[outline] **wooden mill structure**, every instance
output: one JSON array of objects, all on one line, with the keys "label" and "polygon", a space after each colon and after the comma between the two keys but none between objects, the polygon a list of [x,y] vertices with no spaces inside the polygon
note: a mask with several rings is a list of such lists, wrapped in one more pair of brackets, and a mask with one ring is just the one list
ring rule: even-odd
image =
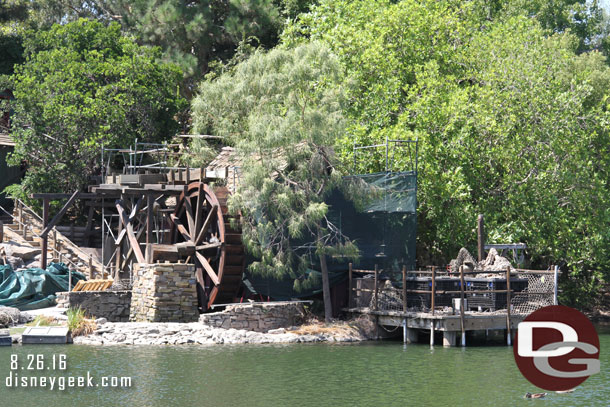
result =
[{"label": "wooden mill structure", "polygon": [[[87,193],[76,192],[72,194],[34,194],[34,198],[41,199],[43,204],[42,229],[42,245],[44,254],[49,233],[58,223],[77,199],[85,200],[90,209],[87,228],[91,228],[92,218],[101,216],[101,225],[95,233],[101,233],[101,249],[98,253],[102,264],[102,277],[108,276],[118,283],[128,286],[133,279],[134,263],[182,263],[195,265],[199,307],[203,313],[214,304],[232,302],[240,289],[245,262],[245,257],[238,217],[230,216],[226,203],[230,193],[226,186],[211,186],[212,182],[220,183],[214,174],[201,169],[179,169],[168,173],[122,174],[105,176],[102,183],[90,186]],[[63,207],[49,221],[49,200],[67,200]],[[47,264],[45,254],[41,262]]]}]

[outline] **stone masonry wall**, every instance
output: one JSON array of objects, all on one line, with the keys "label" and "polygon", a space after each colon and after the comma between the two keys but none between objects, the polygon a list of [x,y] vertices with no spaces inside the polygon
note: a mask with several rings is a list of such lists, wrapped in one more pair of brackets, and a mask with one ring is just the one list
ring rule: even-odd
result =
[{"label": "stone masonry wall", "polygon": [[131,291],[85,291],[83,292],[63,292],[57,293],[57,305],[64,308],[77,307],[84,309],[87,315],[99,318],[105,318],[111,322],[129,322],[131,299]]},{"label": "stone masonry wall", "polygon": [[198,315],[195,270],[194,265],[162,263],[159,264],[136,264],[135,267],[130,316],[130,321],[159,322],[194,322],[198,320]]},{"label": "stone masonry wall", "polygon": [[281,328],[287,328],[301,323],[304,313],[303,303],[294,302],[270,302],[266,303],[249,303],[227,306],[225,311],[200,315],[200,322],[211,326],[228,329],[232,328],[239,329],[245,329],[258,332],[266,332],[270,330]]}]

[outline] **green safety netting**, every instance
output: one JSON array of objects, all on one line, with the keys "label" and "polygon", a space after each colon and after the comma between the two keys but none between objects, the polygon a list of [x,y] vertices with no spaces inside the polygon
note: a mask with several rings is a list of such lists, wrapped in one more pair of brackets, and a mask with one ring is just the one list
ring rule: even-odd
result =
[{"label": "green safety netting", "polygon": [[[345,190],[350,192],[335,191],[325,200],[329,207],[328,219],[346,236],[355,243],[360,251],[360,257],[354,265],[357,269],[373,270],[376,264],[382,270],[384,275],[399,282],[403,265],[409,270],[415,269],[415,257],[417,217],[416,211],[417,207],[416,191],[417,175],[413,170],[408,172],[386,172],[345,177]],[[293,290],[294,280],[288,277],[278,280],[255,275],[246,271],[245,284],[251,291],[277,299],[302,298],[321,293],[321,279],[316,279],[317,284],[310,284],[311,288],[298,290]],[[347,279],[348,260],[337,258],[329,258],[328,264],[332,286]],[[311,268],[319,270],[319,263],[312,261]],[[308,273],[320,273],[315,270],[309,270]]]},{"label": "green safety netting", "polygon": [[[69,290],[69,269],[62,263],[51,263],[45,271],[39,268],[32,268],[18,271],[14,271],[10,265],[6,265],[0,266],[0,306],[14,307],[23,310],[30,310],[48,307],[56,304],[56,300],[55,293]],[[72,288],[80,280],[85,280],[85,276],[81,273],[72,271]]]}]

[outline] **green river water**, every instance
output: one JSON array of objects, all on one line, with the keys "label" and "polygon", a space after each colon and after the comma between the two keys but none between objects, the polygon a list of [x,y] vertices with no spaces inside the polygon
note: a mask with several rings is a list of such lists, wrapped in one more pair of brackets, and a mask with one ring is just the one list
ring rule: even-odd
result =
[{"label": "green river water", "polygon": [[[357,344],[236,345],[196,346],[115,346],[101,347],[73,345],[0,347],[0,406],[31,406],[54,407],[83,406],[390,406],[610,406],[610,329],[600,326],[601,356],[601,373],[591,377],[571,394],[549,394],[545,399],[523,400],[524,393],[540,391],[523,378],[515,365],[511,348],[504,346],[430,349],[427,345],[404,345],[400,342],[372,342]],[[21,376],[48,376],[57,378],[90,374],[98,383],[102,376],[129,376],[133,382],[131,388],[74,388],[62,390],[45,388],[6,388],[6,379],[11,373],[11,358],[18,360],[17,369],[12,371]],[[27,371],[29,355],[42,355],[42,370]],[[67,370],[53,370],[53,354],[58,369],[60,354],[66,354]]]}]

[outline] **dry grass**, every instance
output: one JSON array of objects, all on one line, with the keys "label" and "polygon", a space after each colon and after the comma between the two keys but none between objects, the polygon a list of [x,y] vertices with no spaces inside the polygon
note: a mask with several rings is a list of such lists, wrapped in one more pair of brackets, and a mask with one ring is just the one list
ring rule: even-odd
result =
[{"label": "dry grass", "polygon": [[60,325],[56,320],[55,318],[51,316],[41,315],[37,315],[34,320],[26,324],[26,326],[55,326]]},{"label": "dry grass", "polygon": [[97,327],[97,325],[94,320],[85,317],[85,311],[79,307],[68,309],[67,313],[68,319],[68,327],[71,333],[72,337],[89,335],[95,331]]},{"label": "dry grass", "polygon": [[75,329],[71,331],[72,337],[81,336],[86,336],[92,333],[97,329],[97,325],[94,320],[88,319],[83,319],[80,323]]},{"label": "dry grass", "polygon": [[327,323],[316,320],[309,320],[295,330],[289,332],[300,335],[316,335],[320,334],[341,335],[353,335],[358,333],[358,329],[352,326],[347,321],[339,321]]}]

